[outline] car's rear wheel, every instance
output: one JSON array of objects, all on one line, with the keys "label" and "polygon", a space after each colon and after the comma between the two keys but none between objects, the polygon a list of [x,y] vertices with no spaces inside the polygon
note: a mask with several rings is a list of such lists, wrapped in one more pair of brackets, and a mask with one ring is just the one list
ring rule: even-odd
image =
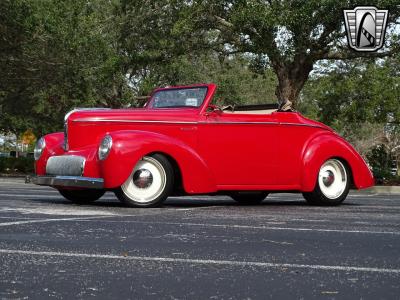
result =
[{"label": "car's rear wheel", "polygon": [[231,192],[230,197],[239,203],[243,205],[252,205],[261,203],[268,195],[268,193],[266,192],[251,191],[247,192]]},{"label": "car's rear wheel", "polygon": [[322,165],[319,171],[317,181],[314,190],[311,192],[307,192],[303,193],[304,197],[309,204],[316,205],[329,206],[338,205],[344,201],[348,194],[350,187],[350,173],[344,163],[337,159],[329,159]]},{"label": "car's rear wheel", "polygon": [[77,204],[88,204],[93,202],[97,200],[103,196],[105,192],[104,190],[94,189],[74,190],[58,189],[59,193],[65,198],[72,202],[76,203]]},{"label": "car's rear wheel", "polygon": [[160,205],[171,194],[174,183],[174,174],[172,166],[166,157],[160,154],[155,154],[151,156],[146,156],[139,160],[128,178],[115,193],[121,202],[132,207],[155,207]]}]

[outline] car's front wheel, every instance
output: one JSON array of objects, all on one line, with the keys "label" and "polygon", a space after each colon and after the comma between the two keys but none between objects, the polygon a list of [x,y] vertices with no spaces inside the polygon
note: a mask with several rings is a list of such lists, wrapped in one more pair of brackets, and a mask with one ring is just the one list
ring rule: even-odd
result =
[{"label": "car's front wheel", "polygon": [[73,190],[59,189],[59,193],[65,198],[77,204],[89,204],[97,200],[103,196],[105,192],[104,190],[93,189]]},{"label": "car's front wheel", "polygon": [[230,197],[239,203],[243,205],[253,205],[261,203],[268,195],[268,193],[266,192],[251,191],[247,192],[243,192],[237,191],[239,192],[231,192]]},{"label": "car's front wheel", "polygon": [[344,201],[348,194],[350,187],[350,173],[344,163],[337,159],[329,159],[320,168],[315,188],[312,192],[307,192],[303,193],[304,197],[309,204],[316,205],[329,206],[338,205]]},{"label": "car's front wheel", "polygon": [[160,154],[155,154],[151,156],[146,156],[139,160],[128,178],[115,193],[121,202],[132,207],[155,207],[160,205],[171,194],[174,183],[174,174],[172,166],[166,157]]}]

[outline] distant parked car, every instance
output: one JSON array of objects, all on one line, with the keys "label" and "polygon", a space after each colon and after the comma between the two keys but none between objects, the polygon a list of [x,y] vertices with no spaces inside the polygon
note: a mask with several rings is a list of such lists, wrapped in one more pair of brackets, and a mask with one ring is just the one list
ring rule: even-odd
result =
[{"label": "distant parked car", "polygon": [[398,174],[398,172],[397,161],[393,161],[391,170],[391,174],[394,176],[397,176]]},{"label": "distant parked car", "polygon": [[0,157],[10,157],[10,154],[9,153],[1,152],[0,153]]},{"label": "distant parked car", "polygon": [[19,158],[20,157],[27,157],[29,154],[26,152],[12,150],[12,151],[9,152],[9,157]]},{"label": "distant parked car", "polygon": [[231,106],[223,108],[211,103],[216,89],[215,84],[198,85],[155,89],[144,108],[137,109],[80,109],[72,111],[65,116],[64,132],[49,134],[38,140],[35,150],[36,175],[33,180],[36,184],[54,186],[67,199],[80,203],[87,203],[99,199],[107,189],[114,191],[120,200],[129,206],[148,207],[160,205],[169,195],[216,194],[225,194],[242,203],[259,203],[271,192],[301,192],[310,204],[325,205],[337,205],[344,201],[351,187],[360,189],[372,186],[374,182],[372,174],[365,162],[349,143],[324,124],[306,118],[297,112],[281,112],[273,105],[235,107]]}]

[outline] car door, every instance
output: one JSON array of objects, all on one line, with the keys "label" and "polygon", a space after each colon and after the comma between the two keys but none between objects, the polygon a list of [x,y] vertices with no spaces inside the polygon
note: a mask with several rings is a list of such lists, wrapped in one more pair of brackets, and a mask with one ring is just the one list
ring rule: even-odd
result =
[{"label": "car door", "polygon": [[226,189],[242,186],[242,189],[250,188],[260,189],[264,186],[273,186],[276,182],[276,175],[279,164],[279,160],[277,156],[277,145],[278,141],[277,130],[278,125],[275,117],[275,113],[260,115],[248,114],[226,113],[219,111],[215,111],[210,113],[205,113],[199,125],[199,136],[198,145],[200,153],[212,171],[219,189],[228,188]]}]

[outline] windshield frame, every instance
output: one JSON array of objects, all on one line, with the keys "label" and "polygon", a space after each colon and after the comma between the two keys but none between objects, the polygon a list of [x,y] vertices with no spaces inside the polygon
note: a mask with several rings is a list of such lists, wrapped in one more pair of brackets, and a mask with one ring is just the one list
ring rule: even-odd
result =
[{"label": "windshield frame", "polygon": [[[157,89],[152,93],[150,98],[146,105],[146,107],[150,109],[161,110],[166,109],[164,110],[179,109],[189,109],[200,110],[203,106],[206,101],[208,96],[209,96],[209,86],[207,85],[195,85],[191,86],[185,86],[179,87],[163,88]],[[154,96],[158,94],[157,93],[165,91],[181,90],[185,90],[186,89],[205,89],[205,93],[201,103],[197,106],[181,106],[159,107],[155,107],[154,104],[155,100]]]}]

